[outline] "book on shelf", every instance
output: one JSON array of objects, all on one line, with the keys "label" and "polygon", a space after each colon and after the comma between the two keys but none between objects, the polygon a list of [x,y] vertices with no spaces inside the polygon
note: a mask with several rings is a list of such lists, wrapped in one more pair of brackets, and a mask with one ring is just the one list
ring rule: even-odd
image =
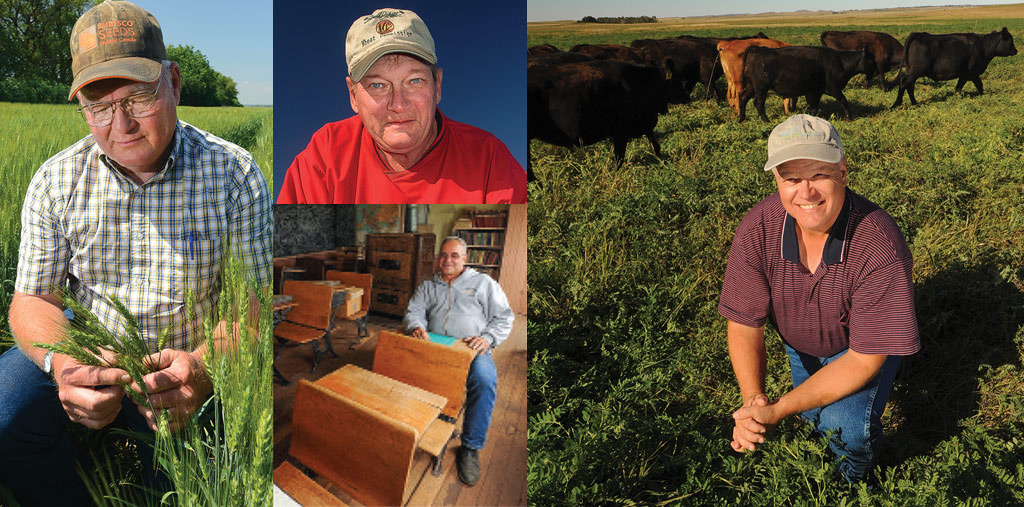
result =
[{"label": "book on shelf", "polygon": [[505,228],[507,225],[507,211],[482,211],[476,212],[472,215],[472,227],[477,228]]},{"label": "book on shelf", "polygon": [[460,237],[470,246],[502,246],[505,234],[502,232],[486,232],[460,231],[459,232]]}]

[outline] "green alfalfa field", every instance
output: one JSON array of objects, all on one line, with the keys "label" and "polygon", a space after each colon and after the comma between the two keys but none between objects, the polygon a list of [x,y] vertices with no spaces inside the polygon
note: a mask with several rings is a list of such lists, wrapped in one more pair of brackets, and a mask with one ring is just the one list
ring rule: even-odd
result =
[{"label": "green alfalfa field", "polygon": [[[203,505],[266,504],[270,502],[272,419],[272,396],[269,371],[272,355],[269,302],[262,300],[259,324],[245,318],[249,295],[257,292],[251,280],[245,278],[246,270],[232,264],[225,268],[218,317],[228,322],[254,325],[259,338],[249,332],[250,326],[241,326],[241,337],[233,349],[206,357],[216,394],[205,407],[203,420],[215,427],[212,431],[195,423],[174,435],[164,430],[157,433],[158,459],[171,478],[175,490],[162,499],[142,496],[138,487],[140,468],[133,449],[124,436],[112,431],[90,432],[73,423],[68,426],[79,445],[95,454],[100,465],[91,483],[95,502],[99,505],[174,505]],[[20,215],[24,196],[31,177],[45,160],[89,133],[88,128],[73,106],[0,103],[0,262],[0,353],[12,345],[7,317],[15,282],[20,234]],[[269,193],[272,174],[273,108],[214,108],[178,107],[179,118],[249,150],[267,179]],[[0,483],[0,505],[15,504]],[[216,322],[209,322],[205,333],[209,341]]]},{"label": "green alfalfa field", "polygon": [[[727,353],[725,320],[716,313],[732,232],[746,211],[775,190],[773,178],[762,171],[769,131],[784,118],[779,97],[768,97],[770,124],[753,117],[740,125],[727,105],[704,99],[705,87],[697,85],[691,104],[673,105],[655,128],[665,158],[657,159],[645,137],[630,142],[624,165],[616,168],[609,141],[578,149],[557,148],[535,140],[530,143],[532,167],[544,186],[531,185],[529,193],[529,499],[533,504],[862,505],[1024,505],[1024,53],[1024,5],[672,19],[652,25],[578,25],[572,22],[527,24],[528,45],[551,43],[565,50],[575,43],[619,43],[684,34],[730,36],[763,32],[791,44],[818,45],[822,30],[861,29],[889,32],[902,42],[911,31],[984,33],[1009,27],[1020,54],[994,60],[982,78],[986,93],[978,97],[971,83],[955,94],[955,82],[917,81],[918,105],[889,109],[897,93],[864,88],[863,77],[855,77],[845,90],[855,117],[847,122],[833,99],[824,96],[820,115],[832,119],[847,149],[850,187],[888,210],[902,229],[914,256],[915,299],[922,351],[904,361],[883,420],[887,440],[871,485],[849,486],[840,478],[826,443],[793,417],[780,425],[758,451],[742,455],[730,450],[732,418],[741,401]],[[775,398],[791,388],[790,370],[778,334],[769,327],[767,391]]]}]

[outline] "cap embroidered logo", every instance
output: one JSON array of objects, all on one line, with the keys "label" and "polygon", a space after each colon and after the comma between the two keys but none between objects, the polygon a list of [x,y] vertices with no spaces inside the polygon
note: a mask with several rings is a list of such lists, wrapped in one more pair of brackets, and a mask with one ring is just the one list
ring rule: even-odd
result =
[{"label": "cap embroidered logo", "polygon": [[389,20],[386,19],[379,22],[376,26],[376,32],[381,35],[383,35],[392,32],[394,29],[394,24]]},{"label": "cap embroidered logo", "polygon": [[98,45],[96,28],[94,24],[84,31],[79,36],[79,53],[83,53],[93,49]]}]

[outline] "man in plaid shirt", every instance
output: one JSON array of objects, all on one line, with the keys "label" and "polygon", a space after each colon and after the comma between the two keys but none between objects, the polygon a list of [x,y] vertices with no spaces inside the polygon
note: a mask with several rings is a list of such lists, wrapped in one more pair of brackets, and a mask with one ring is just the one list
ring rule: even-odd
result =
[{"label": "man in plaid shirt", "polygon": [[[71,37],[74,79],[68,99],[76,98],[92,134],[46,161],[32,179],[23,205],[21,246],[16,285],[10,312],[10,327],[18,345],[0,357],[0,479],[23,505],[88,503],[88,496],[75,470],[77,453],[64,427],[68,420],[95,429],[106,427],[121,413],[132,430],[156,429],[153,411],[133,404],[119,386],[127,377],[122,369],[84,366],[67,356],[36,348],[33,343],[58,341],[68,324],[59,297],[65,286],[113,332],[125,328],[107,296],[116,295],[134,315],[149,343],[156,370],[143,378],[154,407],[169,412],[172,431],[182,427],[213,390],[203,363],[202,322],[214,308],[219,290],[220,260],[227,242],[261,288],[268,285],[272,230],[269,186],[249,152],[176,119],[181,80],[178,64],[167,61],[160,27],[151,14],[129,2],[108,1],[89,10],[78,20]],[[152,448],[139,444],[140,457],[150,481],[163,481],[152,473]],[[172,330],[166,349],[157,351],[156,337],[163,328]],[[193,294],[197,303],[193,320],[186,317],[186,294]],[[122,28],[112,37],[111,27]]]}]

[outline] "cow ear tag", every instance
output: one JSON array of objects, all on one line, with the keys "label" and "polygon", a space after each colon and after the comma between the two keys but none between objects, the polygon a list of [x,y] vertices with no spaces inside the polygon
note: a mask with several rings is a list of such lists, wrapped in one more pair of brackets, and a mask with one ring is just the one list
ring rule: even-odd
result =
[{"label": "cow ear tag", "polygon": [[671,80],[672,78],[672,74],[671,70],[666,69],[666,75],[665,79],[667,80]]}]

